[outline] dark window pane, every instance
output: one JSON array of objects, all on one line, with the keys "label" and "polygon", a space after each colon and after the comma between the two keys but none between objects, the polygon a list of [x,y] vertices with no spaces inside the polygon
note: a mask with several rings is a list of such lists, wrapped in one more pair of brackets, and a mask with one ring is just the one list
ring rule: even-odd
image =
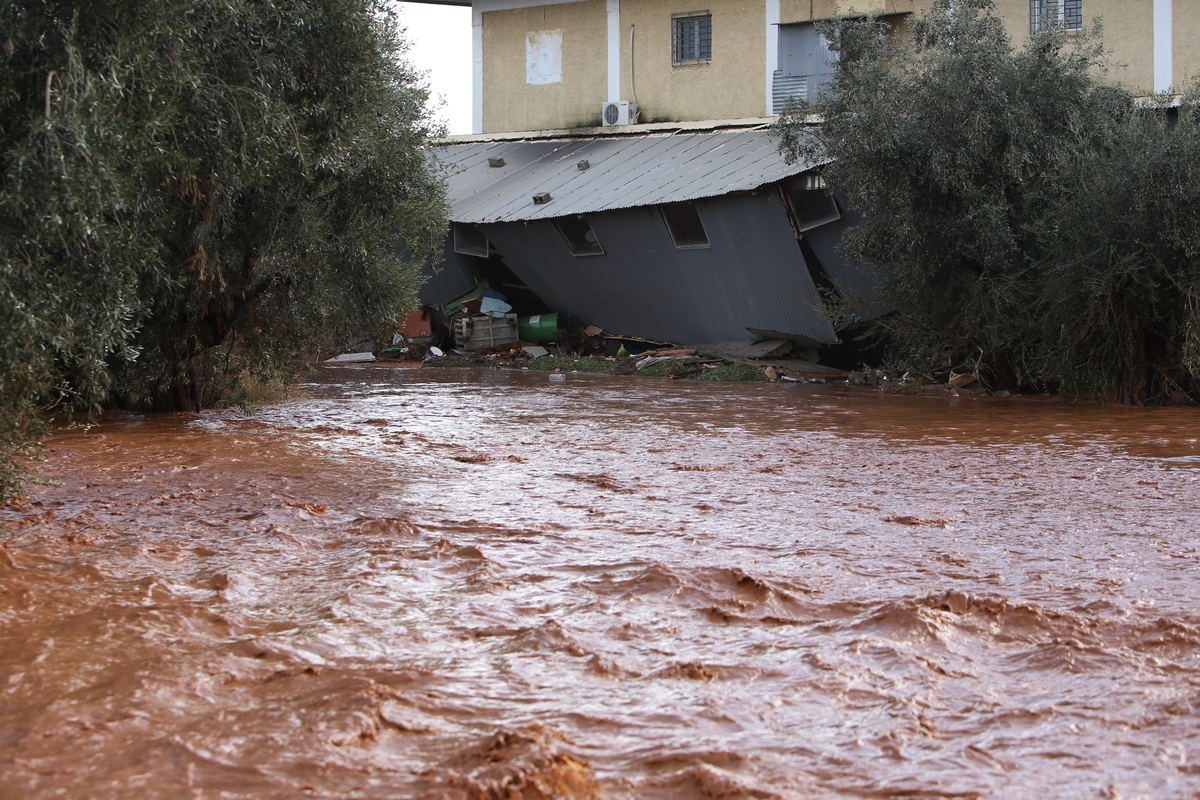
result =
[{"label": "dark window pane", "polygon": [[591,227],[583,216],[575,216],[556,219],[555,224],[566,242],[570,251],[573,256],[579,256],[602,255],[604,251]]},{"label": "dark window pane", "polygon": [[1064,25],[1067,30],[1078,30],[1082,28],[1082,0],[1064,0]]},{"label": "dark window pane", "polygon": [[1030,34],[1039,32],[1047,26],[1061,25],[1065,30],[1081,30],[1083,25],[1082,0],[1030,0]]},{"label": "dark window pane", "polygon": [[475,225],[453,223],[454,241],[454,251],[457,253],[487,258],[489,254],[489,243],[485,235]]},{"label": "dark window pane", "polygon": [[785,192],[800,231],[804,231],[840,219],[841,214],[834,199],[823,186],[820,177],[815,175],[808,175],[785,185]]},{"label": "dark window pane", "polygon": [[675,248],[680,249],[709,248],[710,244],[704,225],[694,204],[689,202],[661,206],[660,210],[664,221],[672,238]]},{"label": "dark window pane", "polygon": [[672,60],[674,64],[692,64],[707,63],[711,61],[711,46],[712,32],[711,15],[706,12],[693,12],[686,14],[674,15],[672,19]]}]

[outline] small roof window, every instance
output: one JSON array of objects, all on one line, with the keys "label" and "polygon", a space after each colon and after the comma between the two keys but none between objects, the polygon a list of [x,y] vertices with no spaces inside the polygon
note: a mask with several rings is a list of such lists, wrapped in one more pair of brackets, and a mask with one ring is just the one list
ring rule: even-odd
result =
[{"label": "small roof window", "polygon": [[453,223],[454,244],[453,249],[457,253],[485,258],[489,257],[489,241],[479,228],[474,225],[459,223]]},{"label": "small roof window", "polygon": [[603,255],[605,252],[594,232],[583,215],[557,218],[554,223],[567,244],[572,256],[586,256]]},{"label": "small roof window", "polygon": [[805,231],[840,219],[842,215],[835,200],[825,187],[821,175],[810,175],[791,181],[784,185],[784,193],[794,215],[799,231]]},{"label": "small roof window", "polygon": [[709,11],[696,11],[685,13],[672,14],[672,64],[676,66],[702,64],[710,63],[712,59],[712,17]]},{"label": "small roof window", "polygon": [[660,206],[660,211],[665,224],[671,236],[676,249],[703,249],[711,247],[703,222],[694,203],[690,202],[684,202]]}]

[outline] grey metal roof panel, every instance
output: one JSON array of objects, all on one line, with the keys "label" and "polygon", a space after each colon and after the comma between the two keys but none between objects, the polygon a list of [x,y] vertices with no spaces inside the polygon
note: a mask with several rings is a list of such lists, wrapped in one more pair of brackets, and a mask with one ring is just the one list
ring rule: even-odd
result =
[{"label": "grey metal roof panel", "polygon": [[[447,168],[452,221],[480,224],[535,220],[684,201],[753,190],[819,166],[819,162],[786,164],[766,129],[655,133],[632,136],[540,140],[467,142],[437,146],[433,152]],[[533,194],[549,192],[552,201],[541,205],[533,203]],[[504,167],[489,167],[489,158],[504,158]],[[586,158],[590,169],[580,170],[576,164]]]}]

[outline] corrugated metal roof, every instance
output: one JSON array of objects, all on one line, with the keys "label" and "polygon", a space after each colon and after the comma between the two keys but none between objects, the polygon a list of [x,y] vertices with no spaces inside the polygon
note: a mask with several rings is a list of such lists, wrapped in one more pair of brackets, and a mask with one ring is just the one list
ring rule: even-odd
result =
[{"label": "corrugated metal roof", "polygon": [[[516,222],[685,201],[753,190],[811,169],[819,163],[786,164],[767,130],[756,129],[573,139],[474,142],[439,146],[434,153],[447,166],[452,221],[471,223]],[[533,195],[548,192],[552,197],[549,203],[534,204]],[[504,167],[490,167],[488,159],[503,158]],[[577,164],[586,159],[590,168],[580,171]]]}]

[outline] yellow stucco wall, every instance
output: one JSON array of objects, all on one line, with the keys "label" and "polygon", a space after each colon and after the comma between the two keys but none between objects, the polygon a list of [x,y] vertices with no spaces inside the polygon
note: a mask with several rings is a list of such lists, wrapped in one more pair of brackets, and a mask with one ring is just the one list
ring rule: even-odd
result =
[{"label": "yellow stucco wall", "polygon": [[[1136,95],[1149,95],[1154,89],[1153,0],[1082,0],[1084,23],[1090,27],[1096,17],[1101,17],[1104,43],[1110,50],[1110,64],[1106,78],[1110,82],[1122,85]],[[1200,72],[1200,0],[1173,0],[1173,79],[1176,90],[1183,90]],[[1015,46],[1022,46],[1028,39],[1028,0],[1000,0],[998,9],[1003,16]]]},{"label": "yellow stucco wall", "polygon": [[[636,94],[642,110],[641,122],[723,119],[761,116],[765,108],[765,0],[625,0],[621,4],[620,99],[631,99],[629,37],[630,25],[636,25]],[[605,0],[582,1],[483,13],[483,132],[599,126],[601,105],[607,98],[607,16]],[[1085,25],[1101,16],[1112,63],[1107,79],[1141,95],[1153,91],[1153,0],[1082,0]],[[671,14],[706,10],[712,14],[712,63],[702,65],[671,65]],[[1200,0],[1174,0],[1174,79],[1178,90],[1200,75]],[[526,38],[532,33],[562,31],[561,82],[539,85],[526,83]],[[840,0],[836,7],[844,13],[922,13],[932,0]],[[835,0],[781,0],[782,23],[830,18],[835,12]],[[1016,48],[1027,42],[1029,0],[998,0],[998,11]],[[894,18],[902,30],[906,17]]]},{"label": "yellow stucco wall", "polygon": [[929,0],[868,0],[841,0],[835,4],[835,0],[780,0],[781,22],[785,23],[815,20],[832,18],[835,14],[835,5],[838,12],[842,14],[896,13],[911,12],[927,5]]},{"label": "yellow stucco wall", "polygon": [[[1103,30],[1103,42],[1110,51],[1106,80],[1123,86],[1136,94],[1152,94],[1154,82],[1153,57],[1153,0],[1083,0],[1082,9],[1084,26],[1091,27],[1096,16],[1101,18]],[[1021,47],[1029,40],[1029,0],[999,0],[998,10],[1003,17],[1014,46]]]},{"label": "yellow stucco wall", "polygon": [[[483,13],[483,133],[599,126],[601,105],[606,100],[607,70],[607,16],[605,0],[584,1]],[[562,82],[530,86],[526,80],[526,44],[529,33],[562,31]]]},{"label": "yellow stucco wall", "polygon": [[[1111,65],[1106,80],[1121,84],[1136,94],[1150,94],[1153,90],[1153,0],[1083,0],[1084,24],[1090,26],[1096,16],[1102,17],[1105,45],[1111,49]],[[1196,74],[1200,69],[1200,0],[1174,0],[1175,81],[1179,86],[1182,78]],[[1029,0],[997,0],[997,10],[1015,47],[1022,47],[1029,37]],[[920,14],[930,6],[930,0],[856,0],[852,3],[845,0],[836,4],[841,13],[872,12]],[[835,0],[781,0],[781,21],[785,23],[830,18],[835,13]]]},{"label": "yellow stucco wall", "polygon": [[[765,0],[627,0],[621,3],[621,98],[631,100],[630,81],[629,34],[631,25],[636,26],[634,47],[636,95],[642,113],[640,122],[701,120],[763,116],[766,107],[765,80]],[[708,64],[672,66],[672,14],[707,10],[712,15],[712,61]]]},{"label": "yellow stucco wall", "polygon": [[1200,76],[1200,0],[1173,0],[1173,28],[1174,50],[1173,76],[1176,90],[1183,91],[1190,87]]}]

